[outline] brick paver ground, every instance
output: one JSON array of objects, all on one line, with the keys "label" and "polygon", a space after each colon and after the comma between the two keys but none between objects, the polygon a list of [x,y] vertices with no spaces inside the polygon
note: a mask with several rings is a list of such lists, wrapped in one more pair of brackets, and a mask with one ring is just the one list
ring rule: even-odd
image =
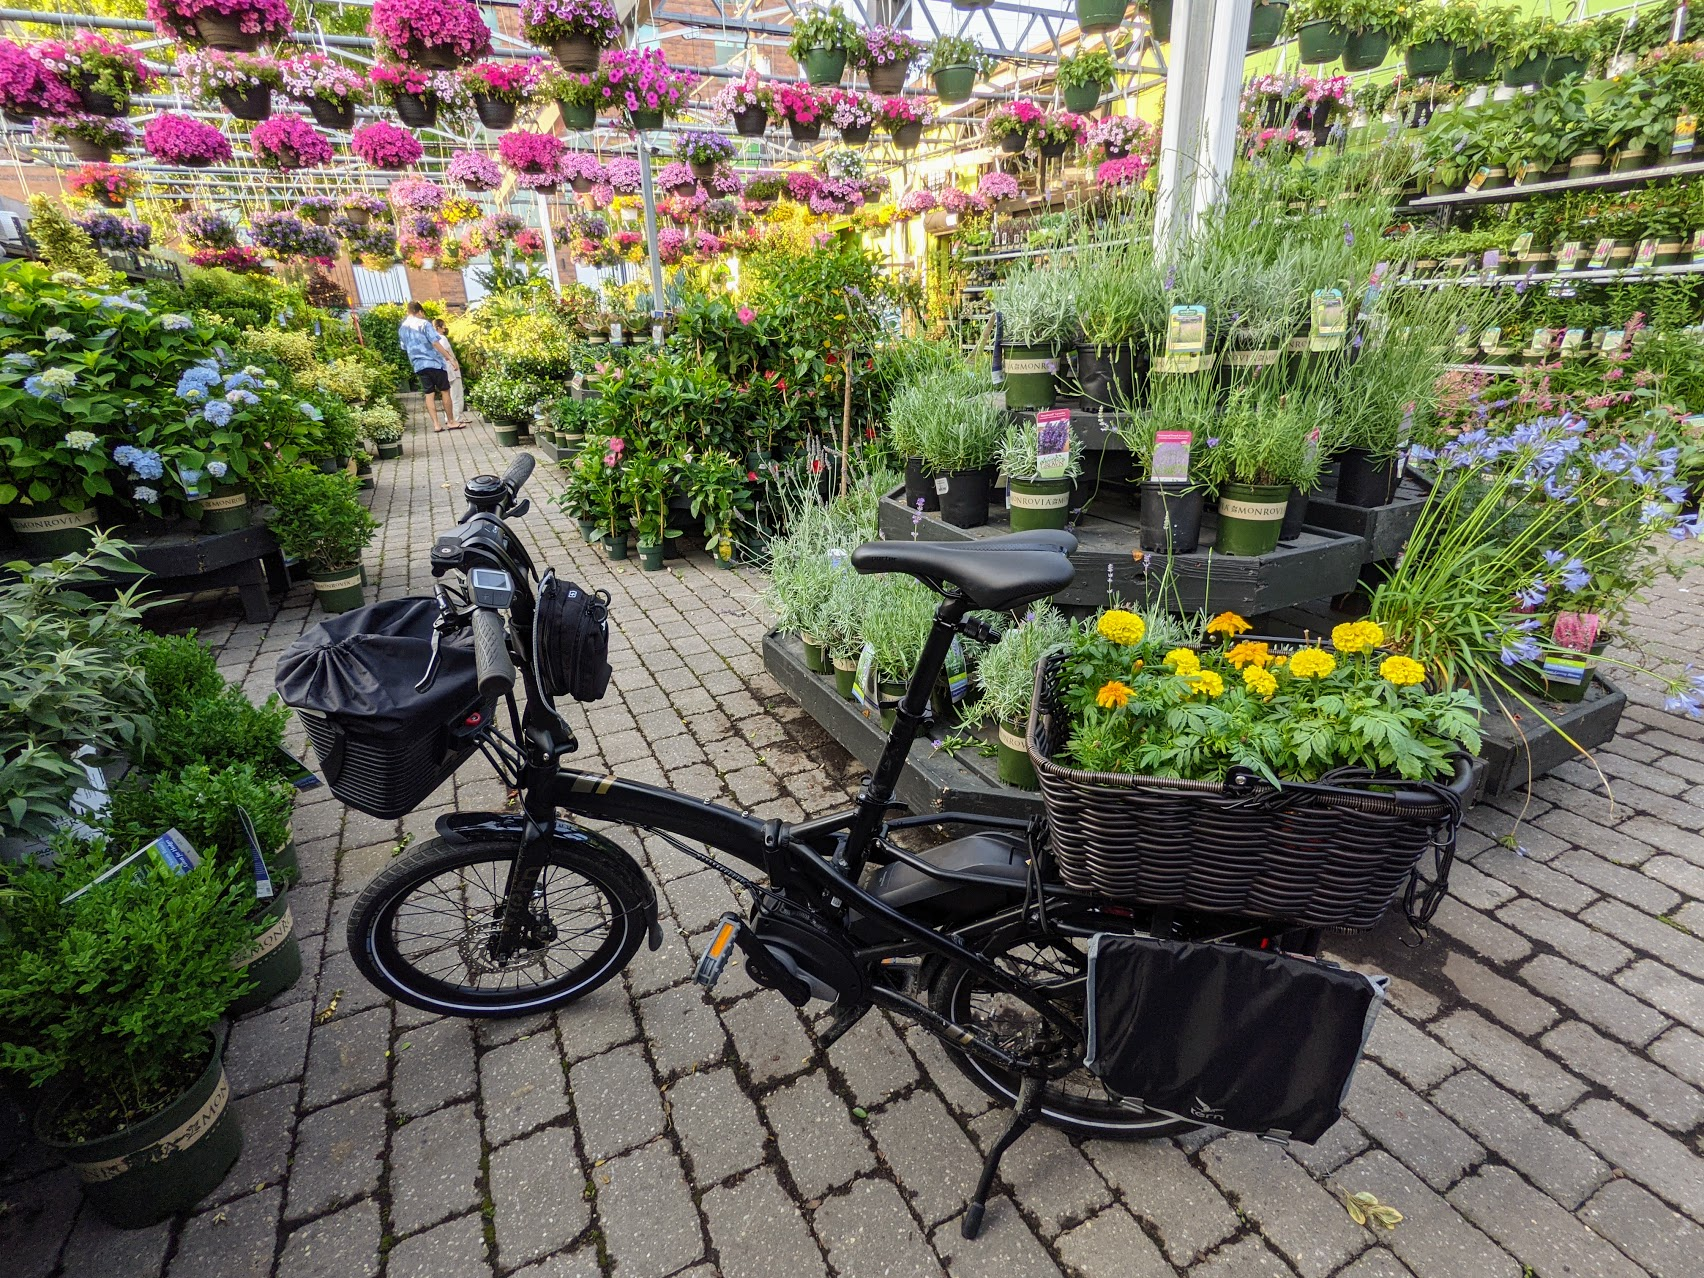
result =
[{"label": "brick paver ground", "polygon": [[[127,1235],[78,1212],[68,1176],[28,1149],[1,1172],[0,1270],[9,1278],[365,1277],[405,1278],[873,1275],[990,1278],[1299,1275],[1303,1278],[1626,1278],[1704,1274],[1704,762],[1704,726],[1662,712],[1656,691],[1636,683],[1620,736],[1596,756],[1616,790],[1612,808],[1584,762],[1538,782],[1529,801],[1500,801],[1470,814],[1453,894],[1424,947],[1405,947],[1403,929],[1334,938],[1338,953],[1392,974],[1392,1007],[1381,1017],[1343,1119],[1317,1146],[1284,1150],[1238,1134],[1138,1144],[1075,1142],[1039,1129],[1012,1151],[982,1240],[961,1241],[957,1219],[1001,1114],[951,1067],[932,1038],[873,1014],[825,1057],[814,1049],[810,1021],[734,972],[711,1000],[689,983],[691,955],[731,896],[714,873],[657,844],[645,854],[662,887],[666,943],[591,998],[554,1016],[478,1024],[430,1018],[376,997],[347,961],[342,926],[354,894],[405,842],[426,837],[443,811],[502,806],[502,788],[478,762],[400,823],[345,812],[324,789],[305,795],[298,820],[304,877],[293,906],[308,972],[295,992],[235,1026],[228,1066],[248,1137],[242,1164],[197,1216]],[[580,761],[793,819],[847,798],[857,770],[761,669],[759,579],[690,557],[659,576],[605,563],[548,502],[557,480],[541,470],[526,529],[544,561],[612,593],[617,627],[612,695],[588,712]],[[385,527],[367,560],[380,597],[426,592],[431,534],[452,522],[463,477],[507,463],[483,427],[451,435],[411,434],[407,459],[381,466],[373,504]],[[264,696],[279,652],[319,618],[301,587],[271,625],[245,625],[225,600],[174,611],[174,624],[199,624],[227,674]],[[1695,645],[1704,572],[1695,558],[1640,611],[1641,640],[1685,660]],[[1368,1190],[1406,1216],[1388,1233],[1354,1225],[1338,1196]]]}]

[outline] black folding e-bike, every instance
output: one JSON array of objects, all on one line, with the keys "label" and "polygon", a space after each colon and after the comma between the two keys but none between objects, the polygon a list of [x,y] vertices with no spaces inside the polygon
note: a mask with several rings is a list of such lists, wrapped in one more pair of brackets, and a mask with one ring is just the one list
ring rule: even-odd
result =
[{"label": "black folding e-bike", "polygon": [[[753,898],[748,916],[725,915],[700,956],[695,978],[712,987],[737,949],[751,978],[799,1007],[820,999],[834,1014],[818,1040],[826,1049],[876,1006],[906,1016],[943,1039],[953,1059],[983,1089],[1016,1108],[1011,1125],[990,1152],[962,1231],[976,1236],[999,1158],[1034,1120],[1102,1139],[1154,1137],[1190,1128],[1194,1123],[1120,1103],[1084,1067],[1088,940],[1097,934],[1139,934],[1156,925],[1144,908],[1069,889],[1050,876],[1044,823],[946,812],[889,819],[894,790],[955,634],[986,635],[969,612],[1014,610],[1061,590],[1073,577],[1069,533],[1022,533],[966,545],[908,541],[867,543],[850,556],[857,571],[909,573],[941,596],[933,625],[879,761],[850,809],[799,823],[750,816],[679,792],[561,766],[577,744],[538,668],[551,660],[536,615],[543,580],[505,521],[527,509],[518,494],[534,463],[524,454],[504,477],[478,476],[465,487],[470,507],[455,531],[438,538],[431,555],[435,575],[461,573],[466,589],[438,586],[437,633],[446,636],[471,627],[480,696],[507,704],[509,732],[475,713],[471,738],[517,795],[516,811],[448,814],[437,822],[437,836],[400,856],[365,887],[348,921],[350,951],[364,975],[390,996],[431,1012],[469,1017],[517,1016],[564,1006],[613,978],[648,935],[653,948],[661,943],[656,895],[634,857],[603,834],[573,823],[579,817],[643,829],[727,876]],[[1318,943],[1272,922],[1168,911],[1160,924],[1169,937],[1296,949]],[[920,852],[901,846],[893,835],[922,826],[973,826],[969,832]],[[517,670],[525,707],[516,705]]]}]

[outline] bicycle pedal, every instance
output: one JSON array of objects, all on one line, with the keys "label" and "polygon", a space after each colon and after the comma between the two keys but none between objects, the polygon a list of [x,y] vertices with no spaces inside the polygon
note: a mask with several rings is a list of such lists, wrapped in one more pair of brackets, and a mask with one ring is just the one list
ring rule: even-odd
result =
[{"label": "bicycle pedal", "polygon": [[735,948],[735,944],[744,925],[744,921],[737,915],[725,912],[721,917],[718,928],[699,960],[694,973],[694,981],[707,989],[713,989],[723,974]]}]

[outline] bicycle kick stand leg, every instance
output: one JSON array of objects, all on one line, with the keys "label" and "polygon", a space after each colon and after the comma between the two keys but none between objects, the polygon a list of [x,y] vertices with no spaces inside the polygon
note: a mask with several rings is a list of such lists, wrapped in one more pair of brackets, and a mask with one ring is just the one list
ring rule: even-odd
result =
[{"label": "bicycle kick stand leg", "polygon": [[1040,1111],[1044,1080],[1026,1075],[1022,1080],[1018,1101],[1009,1125],[996,1141],[985,1158],[975,1193],[961,1224],[961,1236],[968,1240],[975,1239],[980,1233],[986,1210],[986,1205],[1000,1161],[1005,1153],[1032,1125]]}]

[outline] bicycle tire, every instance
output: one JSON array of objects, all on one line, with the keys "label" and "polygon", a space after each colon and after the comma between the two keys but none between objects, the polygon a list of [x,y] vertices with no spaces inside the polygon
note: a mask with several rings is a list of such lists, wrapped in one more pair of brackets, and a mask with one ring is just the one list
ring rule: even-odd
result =
[{"label": "bicycle tire", "polygon": [[[424,971],[400,947],[394,924],[409,899],[443,876],[491,866],[491,875],[471,874],[472,882],[484,895],[479,907],[490,909],[503,881],[496,873],[514,859],[516,844],[507,838],[474,838],[452,841],[435,838],[415,848],[384,869],[362,890],[347,924],[349,950],[359,971],[378,989],[398,1000],[434,1014],[496,1018],[534,1014],[559,1008],[591,992],[619,973],[646,936],[649,893],[642,870],[626,853],[613,850],[594,855],[557,839],[549,842],[541,886],[549,895],[552,870],[571,876],[593,889],[602,907],[596,910],[607,931],[589,955],[558,978],[536,986],[504,989],[500,973],[494,989],[459,985]],[[461,905],[463,931],[455,947],[465,963],[481,953],[480,933],[492,926],[485,914]],[[457,904],[441,886],[437,896],[451,907],[439,913],[452,918]],[[547,959],[528,959],[549,970]]]},{"label": "bicycle tire", "polygon": [[[1146,1114],[1122,1105],[1110,1097],[1084,1068],[1045,1087],[1039,1121],[1082,1138],[1122,1140],[1153,1139],[1192,1131],[1201,1125],[1194,1122]],[[935,960],[923,973],[929,1007],[938,1014],[968,1028],[989,1030],[971,1005],[974,970],[954,959]],[[943,1040],[951,1062],[984,1092],[1010,1106],[1016,1105],[1020,1078]],[[983,954],[1007,957],[1016,948],[1044,938],[1032,921],[1026,921],[998,935],[983,947]],[[1008,1007],[1039,1022],[1039,1016],[1014,999]],[[979,992],[991,997],[1006,998],[986,988]]]}]

